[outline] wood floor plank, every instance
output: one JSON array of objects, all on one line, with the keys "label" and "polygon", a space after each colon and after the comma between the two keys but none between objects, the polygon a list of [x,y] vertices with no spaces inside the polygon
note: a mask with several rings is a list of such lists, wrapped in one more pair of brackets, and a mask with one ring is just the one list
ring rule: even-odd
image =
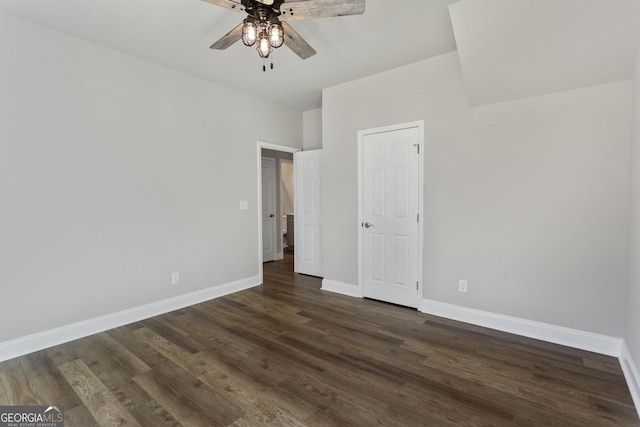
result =
[{"label": "wood floor plank", "polygon": [[134,329],[124,328],[119,328],[108,331],[109,336],[133,353],[146,365],[152,368],[161,364],[168,363],[169,361],[165,356],[146,343],[138,339],[135,335],[136,331],[144,327],[143,325]]},{"label": "wood floor plank", "polygon": [[136,419],[142,426],[167,427],[179,427],[181,425],[165,408],[149,395],[133,380],[127,383],[118,385],[110,391]]},{"label": "wood floor plank", "polygon": [[[250,413],[259,414],[259,417],[250,417],[253,418],[260,418],[266,421],[270,421],[274,419],[278,413],[279,409],[271,400],[257,391],[253,383],[245,383],[237,377],[230,377],[226,375],[216,366],[206,372],[197,378],[215,390],[223,390],[230,399],[239,403],[246,407]],[[259,388],[264,391],[264,387]]]},{"label": "wood floor plank", "polygon": [[0,363],[0,405],[64,405],[67,427],[134,425],[157,427],[200,426],[267,426],[511,426],[640,426],[640,421],[617,359],[417,312],[413,310],[375,301],[347,297],[320,290],[320,279],[293,273],[290,252],[284,260],[265,264],[263,285]]},{"label": "wood floor plank", "polygon": [[59,366],[60,370],[92,415],[100,425],[123,426],[141,426],[138,422],[114,396],[82,360],[76,360]]},{"label": "wood floor plank", "polygon": [[86,398],[85,403],[86,407],[99,424],[105,426],[117,426],[140,427],[141,425],[132,414],[129,413],[126,409],[115,397],[112,393],[107,390],[102,390],[91,395]]},{"label": "wood floor plank", "polygon": [[3,406],[10,405],[11,399],[10,394],[9,396],[10,390],[10,388],[5,388],[2,379],[4,376],[0,375],[0,406]]},{"label": "wood floor plank", "polygon": [[115,387],[119,384],[129,382],[132,377],[152,369],[126,348],[106,333],[101,333],[87,338],[88,346],[84,349],[82,359],[84,362],[106,387],[110,389]]},{"label": "wood floor plank", "polygon": [[201,408],[195,403],[185,396],[184,392],[179,387],[175,387],[172,382],[157,372],[155,368],[133,379],[141,388],[163,407],[177,420],[183,425],[197,427],[207,427],[227,425],[221,423],[215,410],[210,414]]},{"label": "wood floor plank", "polygon": [[59,364],[59,369],[80,398],[84,400],[87,397],[99,392],[106,390],[106,388],[102,382],[94,375],[81,359],[79,359],[60,365]]},{"label": "wood floor plank", "polygon": [[81,358],[81,356],[76,353],[76,347],[84,340],[78,340],[48,348],[44,351],[55,366],[70,362]]},{"label": "wood floor plank", "polygon": [[287,414],[291,415],[295,420],[304,420],[316,410],[315,406],[309,404],[302,400],[291,395],[280,392],[278,388],[256,381],[255,377],[240,370],[236,366],[225,363],[214,354],[208,351],[199,353],[198,357],[202,359],[208,368],[207,372],[198,378],[212,387],[224,390],[233,395],[236,401],[243,401],[255,408],[254,412],[263,413],[263,408],[267,408],[268,413],[272,413],[271,407],[280,408]]},{"label": "wood floor plank", "polygon": [[489,384],[503,392],[563,412],[569,407],[583,408],[588,405],[588,395],[569,389],[558,389],[549,384],[542,384],[532,381],[526,381],[531,373],[491,369],[490,365],[482,364],[481,360],[459,354],[455,359],[449,358],[428,358],[424,365],[443,371],[455,371],[457,375],[473,382]]},{"label": "wood floor plank", "polygon": [[164,337],[176,345],[191,353],[194,353],[206,349],[196,341],[192,340],[188,334],[184,334],[175,326],[180,324],[174,321],[173,322],[170,314],[166,314],[149,319],[144,323],[144,328],[153,330],[157,334]]},{"label": "wood floor plank", "polygon": [[46,351],[40,351],[25,356],[20,359],[23,363],[23,367],[33,382],[33,389],[38,401],[47,405],[52,405],[65,406],[65,412],[83,404],[81,400],[66,380],[60,371],[51,359]]},{"label": "wood floor plank", "polygon": [[72,408],[68,409],[65,406],[64,418],[65,416],[65,424],[68,426],[97,427],[101,427],[97,420],[93,417],[84,404]]},{"label": "wood floor plank", "polygon": [[141,328],[133,333],[136,337],[150,346],[160,353],[176,365],[198,375],[206,371],[205,369],[198,366],[199,360],[190,352],[168,340],[149,329],[145,328]]},{"label": "wood floor plank", "polygon": [[208,370],[203,360],[197,358],[187,350],[166,340],[149,329],[142,328],[134,332],[138,338],[150,345],[167,357],[171,362],[154,367],[156,373],[155,378],[162,377],[187,398],[201,409],[203,413],[211,414],[215,421],[216,425],[227,425],[246,412],[228,398],[227,394],[209,387],[197,378]]},{"label": "wood floor plank", "polygon": [[25,371],[22,358],[17,358],[4,363],[0,371],[0,383],[5,393],[4,397],[0,397],[0,400],[4,400],[6,405],[40,405],[39,400],[35,392],[33,379],[29,372]]}]

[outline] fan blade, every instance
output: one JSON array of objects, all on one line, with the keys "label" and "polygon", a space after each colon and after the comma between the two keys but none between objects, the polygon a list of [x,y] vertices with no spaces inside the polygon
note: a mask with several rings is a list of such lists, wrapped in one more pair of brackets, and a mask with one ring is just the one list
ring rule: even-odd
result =
[{"label": "fan blade", "polygon": [[331,17],[363,14],[365,10],[365,0],[303,0],[299,1],[284,2],[280,7],[281,18],[287,21],[300,20],[325,17]]},{"label": "fan blade", "polygon": [[241,23],[233,29],[222,37],[212,45],[209,47],[212,49],[217,49],[222,50],[226,49],[242,38],[243,27],[243,23]]},{"label": "fan blade", "polygon": [[241,12],[245,10],[245,6],[238,2],[231,0],[202,0],[209,3],[223,7]]},{"label": "fan blade", "polygon": [[284,40],[284,44],[288,47],[302,59],[306,59],[316,54],[316,52],[287,22],[281,22],[284,30],[285,35]]},{"label": "fan blade", "polygon": [[275,0],[255,0],[263,4],[271,6],[272,4],[273,6],[274,1]]}]

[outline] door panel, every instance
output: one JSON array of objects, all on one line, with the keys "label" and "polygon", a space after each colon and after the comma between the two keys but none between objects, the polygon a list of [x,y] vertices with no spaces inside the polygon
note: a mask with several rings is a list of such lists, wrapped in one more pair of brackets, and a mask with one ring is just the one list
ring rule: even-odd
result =
[{"label": "door panel", "polygon": [[294,154],[295,184],[295,231],[296,241],[295,245],[296,251],[294,259],[295,263],[295,271],[299,273],[322,277],[324,273],[323,242],[322,193],[321,150],[302,151]]},{"label": "door panel", "polygon": [[370,237],[371,245],[371,278],[372,282],[377,282],[377,284],[384,285],[385,271],[385,236],[382,234],[372,232]]},{"label": "door panel", "polygon": [[277,252],[276,243],[277,230],[276,229],[276,167],[274,158],[262,157],[262,238],[263,262],[273,261]]},{"label": "door panel", "polygon": [[303,225],[304,231],[302,235],[303,236],[302,253],[302,257],[305,262],[312,262],[315,258],[315,239],[316,227],[308,225]]},{"label": "door panel", "polygon": [[411,307],[417,307],[418,299],[418,265],[419,241],[418,237],[419,189],[419,157],[417,146],[421,138],[417,126],[404,129],[366,134],[362,138],[362,186],[363,290],[364,296]]}]

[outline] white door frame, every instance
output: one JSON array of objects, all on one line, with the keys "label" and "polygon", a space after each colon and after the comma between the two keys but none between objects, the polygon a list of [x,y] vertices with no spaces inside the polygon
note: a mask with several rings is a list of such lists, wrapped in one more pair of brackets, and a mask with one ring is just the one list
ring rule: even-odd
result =
[{"label": "white door frame", "polygon": [[293,153],[303,150],[299,148],[259,141],[257,143],[257,192],[257,198],[258,234],[258,275],[260,284],[263,284],[263,273],[262,238],[262,160],[261,162],[262,154],[262,149],[269,149],[284,152]]},{"label": "white door frame", "polygon": [[357,225],[358,233],[358,297],[364,298],[364,267],[363,256],[364,252],[363,235],[363,230],[361,224],[363,220],[363,181],[362,177],[363,169],[363,141],[365,135],[387,132],[410,128],[418,128],[419,132],[419,154],[418,165],[419,169],[418,174],[419,178],[418,189],[418,212],[419,216],[418,229],[418,264],[417,268],[418,280],[418,294],[417,309],[421,312],[423,296],[423,273],[424,221],[423,207],[424,191],[424,154],[425,150],[424,137],[424,120],[420,120],[410,122],[363,130],[358,131],[357,154],[358,215],[358,221]]}]

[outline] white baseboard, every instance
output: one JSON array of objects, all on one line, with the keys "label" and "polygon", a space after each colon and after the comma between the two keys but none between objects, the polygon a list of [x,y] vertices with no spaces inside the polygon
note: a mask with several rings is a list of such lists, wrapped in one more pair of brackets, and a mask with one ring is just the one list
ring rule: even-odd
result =
[{"label": "white baseboard", "polygon": [[634,403],[639,416],[640,416],[640,372],[632,357],[626,344],[623,341],[621,354],[619,358],[621,366],[631,394]]},{"label": "white baseboard", "polygon": [[622,339],[543,323],[459,306],[425,299],[422,303],[421,311],[426,313],[493,329],[580,349],[616,357],[620,356],[623,343]]},{"label": "white baseboard", "polygon": [[360,294],[359,286],[346,283],[328,279],[322,279],[322,290],[336,293],[344,295],[359,298],[363,298]]},{"label": "white baseboard", "polygon": [[147,304],[129,309],[79,322],[7,341],[0,342],[0,362],[91,335],[121,326],[213,299],[260,285],[261,281],[259,276],[254,276],[225,284]]}]

